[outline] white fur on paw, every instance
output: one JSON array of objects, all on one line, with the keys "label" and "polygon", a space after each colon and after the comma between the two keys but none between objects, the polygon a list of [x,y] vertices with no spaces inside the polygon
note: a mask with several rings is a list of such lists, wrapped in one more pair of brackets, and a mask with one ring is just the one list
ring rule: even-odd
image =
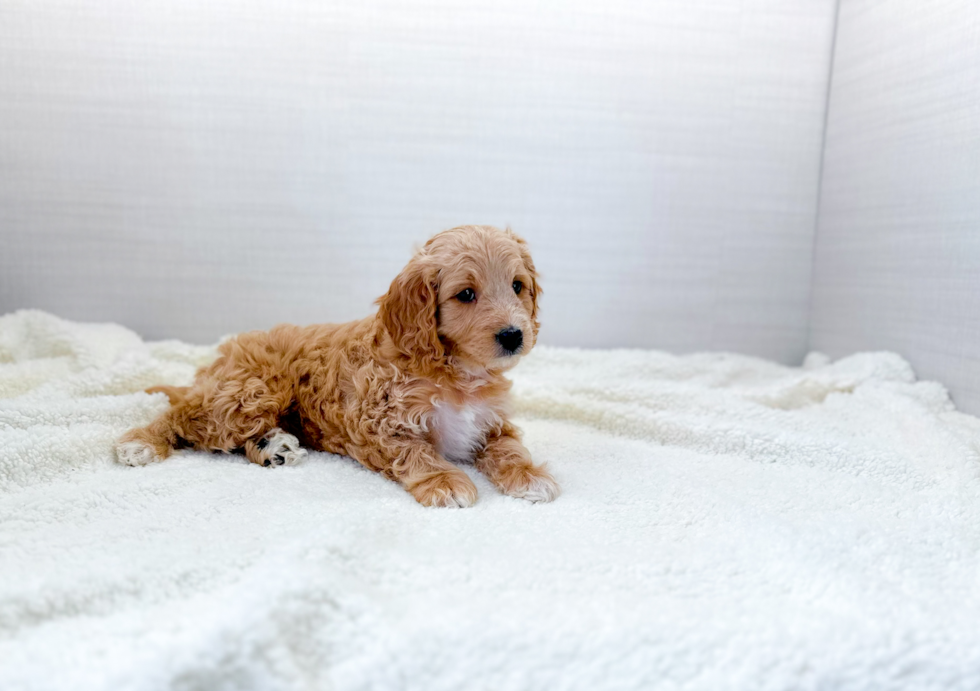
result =
[{"label": "white fur on paw", "polygon": [[117,442],[116,449],[118,462],[132,466],[140,466],[155,462],[162,460],[155,453],[151,446],[143,442],[137,441]]},{"label": "white fur on paw", "polygon": [[295,465],[303,461],[309,453],[300,447],[299,440],[293,435],[289,434],[278,428],[274,428],[264,435],[260,444],[260,448],[267,457],[263,464],[267,466],[288,465]]},{"label": "white fur on paw", "polygon": [[560,495],[561,491],[560,487],[554,479],[549,476],[539,476],[535,475],[528,478],[527,484],[525,487],[510,493],[511,496],[533,502],[550,502],[556,499]]}]

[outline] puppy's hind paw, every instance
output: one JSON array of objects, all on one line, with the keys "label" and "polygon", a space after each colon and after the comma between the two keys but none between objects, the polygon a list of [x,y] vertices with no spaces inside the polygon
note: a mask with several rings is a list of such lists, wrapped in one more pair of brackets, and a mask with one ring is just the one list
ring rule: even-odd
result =
[{"label": "puppy's hind paw", "polygon": [[135,441],[122,441],[117,443],[115,448],[118,462],[132,466],[141,466],[164,460],[158,456],[152,447],[144,442]]},{"label": "puppy's hind paw", "polygon": [[250,461],[265,466],[295,465],[301,462],[308,456],[308,452],[300,447],[299,440],[293,435],[289,434],[278,428],[274,428],[256,442],[249,442],[246,446],[246,454]]}]

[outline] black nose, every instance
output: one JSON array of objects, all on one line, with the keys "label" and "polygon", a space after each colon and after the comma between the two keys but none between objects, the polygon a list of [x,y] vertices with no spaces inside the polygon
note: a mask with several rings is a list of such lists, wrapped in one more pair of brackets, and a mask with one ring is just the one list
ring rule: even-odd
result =
[{"label": "black nose", "polygon": [[523,334],[521,330],[516,328],[511,327],[500,331],[496,335],[496,339],[503,348],[510,353],[514,353],[521,348],[523,341]]}]

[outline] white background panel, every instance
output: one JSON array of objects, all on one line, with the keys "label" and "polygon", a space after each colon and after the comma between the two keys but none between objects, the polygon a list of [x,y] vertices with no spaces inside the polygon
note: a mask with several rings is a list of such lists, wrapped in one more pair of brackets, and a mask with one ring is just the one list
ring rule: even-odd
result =
[{"label": "white background panel", "polygon": [[0,311],[36,306],[75,319],[121,321],[148,336],[210,341],[225,333],[282,322],[341,321],[365,315],[418,243],[440,229],[463,223],[510,224],[531,241],[545,284],[543,342],[568,345],[657,347],[674,350],[731,349],[797,362],[806,348],[812,244],[834,13],[833,0],[673,0],[658,2],[367,2],[180,0],[75,2],[6,0],[0,8]]},{"label": "white background panel", "polygon": [[816,254],[811,346],[837,356],[860,350],[887,349],[908,357],[921,378],[936,379],[949,386],[959,407],[980,413],[980,4],[967,0],[870,2],[866,0],[845,0],[841,6],[835,53]]}]

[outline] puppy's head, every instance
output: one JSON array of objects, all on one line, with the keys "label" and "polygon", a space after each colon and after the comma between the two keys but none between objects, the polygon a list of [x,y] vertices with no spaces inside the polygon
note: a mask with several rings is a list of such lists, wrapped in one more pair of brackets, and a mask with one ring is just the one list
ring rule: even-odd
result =
[{"label": "puppy's head", "polygon": [[392,283],[388,292],[379,299],[379,317],[397,347],[410,358],[415,369],[422,370],[451,358],[467,369],[497,371],[509,369],[535,345],[538,332],[537,306],[540,290],[534,265],[525,242],[509,230],[504,231],[488,226],[464,226],[442,232],[430,239]]}]

